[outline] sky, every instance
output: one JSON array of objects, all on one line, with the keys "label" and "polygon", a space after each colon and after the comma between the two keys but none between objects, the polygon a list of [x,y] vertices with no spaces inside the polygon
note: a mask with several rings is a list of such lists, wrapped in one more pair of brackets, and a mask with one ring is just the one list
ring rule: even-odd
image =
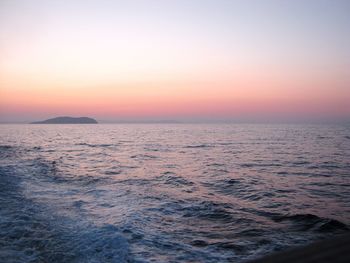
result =
[{"label": "sky", "polygon": [[350,1],[332,0],[176,0],[121,1],[103,0],[51,0],[0,0],[0,122],[26,122],[58,116],[88,116],[105,121],[132,120],[263,120],[350,120]]}]

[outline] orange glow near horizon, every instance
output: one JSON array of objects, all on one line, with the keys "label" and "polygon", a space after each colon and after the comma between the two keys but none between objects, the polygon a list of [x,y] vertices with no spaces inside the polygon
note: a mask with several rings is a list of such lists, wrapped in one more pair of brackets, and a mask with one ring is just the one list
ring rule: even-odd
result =
[{"label": "orange glow near horizon", "polygon": [[[25,81],[25,78],[17,78],[7,82],[9,89],[2,89],[0,103],[3,111],[31,112],[33,113],[46,112],[50,115],[64,114],[69,115],[91,115],[99,118],[108,117],[147,117],[208,116],[231,116],[236,117],[242,115],[253,114],[257,112],[268,114],[279,112],[284,113],[301,113],[309,114],[313,113],[346,115],[349,111],[348,101],[350,101],[349,95],[346,91],[334,93],[327,87],[337,82],[323,79],[318,81],[305,79],[297,81],[280,79],[276,76],[252,76],[247,75],[230,79],[223,77],[214,77],[214,79],[188,80],[167,80],[123,83],[111,85],[84,87],[44,83]],[[316,90],[311,85],[318,85]]]}]

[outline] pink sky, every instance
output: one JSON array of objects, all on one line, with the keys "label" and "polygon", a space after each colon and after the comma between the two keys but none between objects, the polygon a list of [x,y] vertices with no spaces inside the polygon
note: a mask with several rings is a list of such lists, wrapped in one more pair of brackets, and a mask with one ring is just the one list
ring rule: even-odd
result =
[{"label": "pink sky", "polygon": [[101,120],[169,118],[173,119],[190,118],[236,119],[253,118],[284,118],[347,119],[350,115],[350,80],[348,69],[350,64],[349,39],[349,20],[344,9],[349,7],[346,2],[336,1],[313,8],[298,1],[290,1],[284,8],[275,1],[259,1],[248,4],[244,1],[217,1],[201,3],[194,1],[189,5],[182,1],[170,4],[154,0],[155,9],[136,0],[128,4],[94,1],[87,5],[77,1],[70,5],[58,2],[35,1],[30,5],[24,1],[14,1],[0,2],[0,57],[0,121],[28,121],[62,115],[81,116],[87,115]]}]

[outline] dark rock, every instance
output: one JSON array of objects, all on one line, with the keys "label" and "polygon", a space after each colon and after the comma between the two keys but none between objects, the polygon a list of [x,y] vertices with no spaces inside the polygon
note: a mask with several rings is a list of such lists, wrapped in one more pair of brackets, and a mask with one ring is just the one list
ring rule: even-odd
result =
[{"label": "dark rock", "polygon": [[76,117],[69,117],[65,116],[63,117],[58,117],[50,119],[45,120],[43,121],[33,122],[30,124],[97,124],[98,122],[94,119],[86,117],[80,117],[74,118]]}]

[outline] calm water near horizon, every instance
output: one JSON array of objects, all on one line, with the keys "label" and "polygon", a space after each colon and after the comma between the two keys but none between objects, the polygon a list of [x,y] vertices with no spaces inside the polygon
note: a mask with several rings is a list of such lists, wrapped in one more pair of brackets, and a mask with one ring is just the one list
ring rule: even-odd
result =
[{"label": "calm water near horizon", "polygon": [[96,125],[0,125],[0,262],[241,262],[293,246],[297,246],[347,232],[350,225],[350,126],[334,125],[322,125],[172,124],[100,124]]}]

